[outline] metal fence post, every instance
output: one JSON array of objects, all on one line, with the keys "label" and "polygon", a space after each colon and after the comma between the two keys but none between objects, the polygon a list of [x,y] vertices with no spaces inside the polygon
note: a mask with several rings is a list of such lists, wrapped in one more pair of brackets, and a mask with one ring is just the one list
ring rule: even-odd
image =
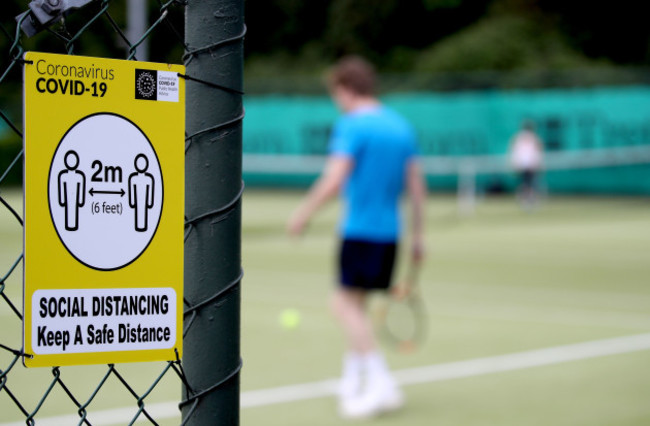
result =
[{"label": "metal fence post", "polygon": [[180,406],[184,425],[239,425],[239,372],[241,367],[240,348],[241,257],[242,129],[243,108],[242,99],[243,38],[245,30],[242,0],[188,0],[186,8],[185,25],[186,59],[186,205],[184,354],[183,366],[187,380],[183,387],[183,401]]}]

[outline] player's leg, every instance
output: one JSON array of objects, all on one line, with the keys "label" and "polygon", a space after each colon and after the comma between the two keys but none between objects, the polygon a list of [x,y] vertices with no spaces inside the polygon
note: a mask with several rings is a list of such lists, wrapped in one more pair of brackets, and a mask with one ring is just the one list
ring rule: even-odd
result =
[{"label": "player's leg", "polygon": [[523,201],[523,207],[527,210],[532,210],[536,205],[538,200],[537,185],[537,175],[536,170],[532,169],[525,170],[523,179],[524,181],[525,195]]},{"label": "player's leg", "polygon": [[343,243],[340,257],[341,277],[341,286],[336,291],[332,300],[332,307],[334,314],[341,324],[347,343],[348,351],[344,358],[343,374],[339,393],[341,400],[341,413],[347,417],[366,417],[388,410],[397,408],[402,405],[402,397],[377,346],[372,324],[366,310],[367,295],[369,290],[387,288],[392,272],[396,249],[395,244],[379,244],[347,241]]},{"label": "player's leg", "polygon": [[365,312],[366,295],[366,290],[351,288],[341,287],[335,291],[332,300],[332,310],[335,316],[341,325],[346,339],[347,346],[350,351],[362,354],[374,350],[376,346],[375,340],[371,323]]},{"label": "player's leg", "polygon": [[368,417],[386,411],[397,409],[403,405],[403,398],[391,374],[382,354],[377,348],[371,322],[365,311],[366,291],[360,290],[341,288],[336,291],[332,301],[333,312],[341,324],[347,341],[347,350],[343,362],[343,370],[339,388],[339,393],[341,414],[346,417]]},{"label": "player's leg", "polygon": [[346,342],[346,351],[343,361],[343,369],[339,387],[339,397],[341,402],[356,397],[361,391],[364,359],[364,355],[375,348],[374,338],[372,328],[363,311],[363,306],[365,302],[365,291],[358,289],[352,289],[341,287],[333,294],[331,306],[335,317],[341,325]]}]

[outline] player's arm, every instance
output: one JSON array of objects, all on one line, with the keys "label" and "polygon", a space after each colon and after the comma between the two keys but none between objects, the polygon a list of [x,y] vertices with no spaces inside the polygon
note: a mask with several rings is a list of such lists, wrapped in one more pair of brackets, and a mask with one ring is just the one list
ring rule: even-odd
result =
[{"label": "player's arm", "polygon": [[426,186],[419,162],[414,160],[409,163],[407,170],[407,186],[411,207],[411,223],[412,259],[415,263],[419,263],[422,259],[424,255],[424,205],[426,201]]},{"label": "player's arm", "polygon": [[287,225],[287,231],[293,235],[297,235],[301,234],[311,218],[325,203],[338,194],[342,186],[353,167],[353,159],[347,156],[335,155],[329,157],[326,164],[323,172],[316,182],[313,184],[305,198],[291,216]]}]

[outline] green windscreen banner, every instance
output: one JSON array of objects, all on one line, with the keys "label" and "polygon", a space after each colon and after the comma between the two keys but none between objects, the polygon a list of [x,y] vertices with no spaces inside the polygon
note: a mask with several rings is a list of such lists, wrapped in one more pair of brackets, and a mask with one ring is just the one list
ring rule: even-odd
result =
[{"label": "green windscreen banner", "polygon": [[[549,167],[544,176],[546,186],[551,191],[576,192],[650,194],[650,162],[640,161],[637,152],[650,149],[650,87],[633,87],[521,91],[486,91],[476,92],[391,94],[381,97],[382,102],[404,115],[417,130],[420,152],[425,159],[434,159],[440,164],[457,162],[463,159],[501,157],[507,154],[511,138],[520,129],[522,121],[531,119],[543,141]],[[289,156],[296,162],[303,156],[326,155],[330,131],[339,113],[328,97],[272,96],[247,97],[243,144],[245,178],[252,184],[306,184],[318,173],[282,173],[247,171],[246,156],[268,155],[269,161],[276,161],[279,156]],[[477,162],[477,183],[479,190],[511,189],[516,182],[514,175],[506,170],[483,169]],[[433,188],[452,189],[457,185],[457,173],[433,170],[427,170],[429,183]],[[559,155],[573,160],[563,162],[561,167],[551,161]],[[604,158],[592,164],[586,160],[599,155]],[[616,153],[615,161],[608,163],[607,158]]]}]

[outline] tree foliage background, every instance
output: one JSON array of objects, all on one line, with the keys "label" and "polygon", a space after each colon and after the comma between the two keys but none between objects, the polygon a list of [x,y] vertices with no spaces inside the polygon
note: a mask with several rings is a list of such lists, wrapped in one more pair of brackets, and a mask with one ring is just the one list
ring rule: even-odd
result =
[{"label": "tree foliage background", "polygon": [[[494,84],[494,76],[515,72],[535,73],[534,87],[555,85],[544,73],[574,71],[572,78],[563,77],[563,86],[589,84],[595,71],[617,71],[618,78],[597,78],[598,84],[621,84],[621,70],[635,70],[634,83],[638,83],[650,61],[650,26],[646,24],[644,3],[634,0],[620,0],[614,3],[580,0],[245,0],[248,33],[245,42],[247,93],[256,93],[256,87],[267,85],[275,90],[268,81],[282,79],[291,83],[280,86],[280,90],[299,86],[300,77],[308,76],[304,86],[314,86],[314,79],[340,55],[354,53],[366,56],[376,64],[381,72],[413,76],[452,75],[454,81],[462,74],[490,73],[491,82],[476,84],[462,80],[439,86],[445,89],[493,87],[517,87],[522,81],[511,78],[508,84]],[[128,46],[105,19],[98,19],[74,45],[74,54],[111,57],[127,57]],[[65,53],[66,45],[51,33],[74,34],[100,8],[102,2],[97,1],[68,16],[65,21],[30,39],[21,37],[25,49]],[[9,50],[15,34],[15,16],[28,8],[29,0],[4,0],[0,15],[0,68],[4,73],[13,58]],[[163,25],[151,34],[150,61],[182,63],[183,46],[169,25]],[[0,86],[0,108],[6,109],[19,104],[20,91],[11,89],[21,81],[20,67],[15,67]],[[121,28],[126,28],[126,0],[112,0],[108,11]],[[171,9],[169,20],[182,35],[184,25],[183,8]],[[150,25],[159,17],[163,0],[140,0],[148,3]],[[435,91],[439,87],[423,85]],[[20,111],[8,111],[14,117]]]},{"label": "tree foliage background", "polygon": [[321,67],[341,54],[356,53],[369,57],[384,71],[398,72],[413,71],[421,72],[532,69],[562,69],[593,66],[647,66],[650,59],[650,27],[644,23],[643,2],[624,0],[612,3],[581,0],[380,0],[248,0],[246,4],[249,33],[246,46],[250,71],[254,73],[275,72],[279,69],[304,72]]},{"label": "tree foliage background", "polygon": [[[620,0],[614,3],[582,0],[302,0],[246,0],[246,17],[248,29],[245,46],[247,74],[253,76],[317,73],[342,54],[355,53],[367,56],[384,72],[457,72],[493,70],[552,70],[591,67],[645,67],[650,60],[650,27],[646,23],[644,3],[634,0]],[[98,20],[75,47],[77,54],[123,57],[126,45],[104,20]],[[0,64],[5,70],[17,14],[27,9],[28,0],[4,0],[1,13]],[[172,31],[163,30],[154,32],[151,41],[151,61],[181,62],[182,49]],[[64,45],[49,33],[23,41],[28,49],[64,52]],[[68,31],[93,13],[102,2],[96,2],[66,18],[66,27],[54,27],[54,31]],[[119,25],[125,26],[126,0],[111,1],[110,13]],[[159,17],[160,0],[141,0],[148,2],[151,22]],[[183,26],[182,12],[170,19],[181,31]]]}]

